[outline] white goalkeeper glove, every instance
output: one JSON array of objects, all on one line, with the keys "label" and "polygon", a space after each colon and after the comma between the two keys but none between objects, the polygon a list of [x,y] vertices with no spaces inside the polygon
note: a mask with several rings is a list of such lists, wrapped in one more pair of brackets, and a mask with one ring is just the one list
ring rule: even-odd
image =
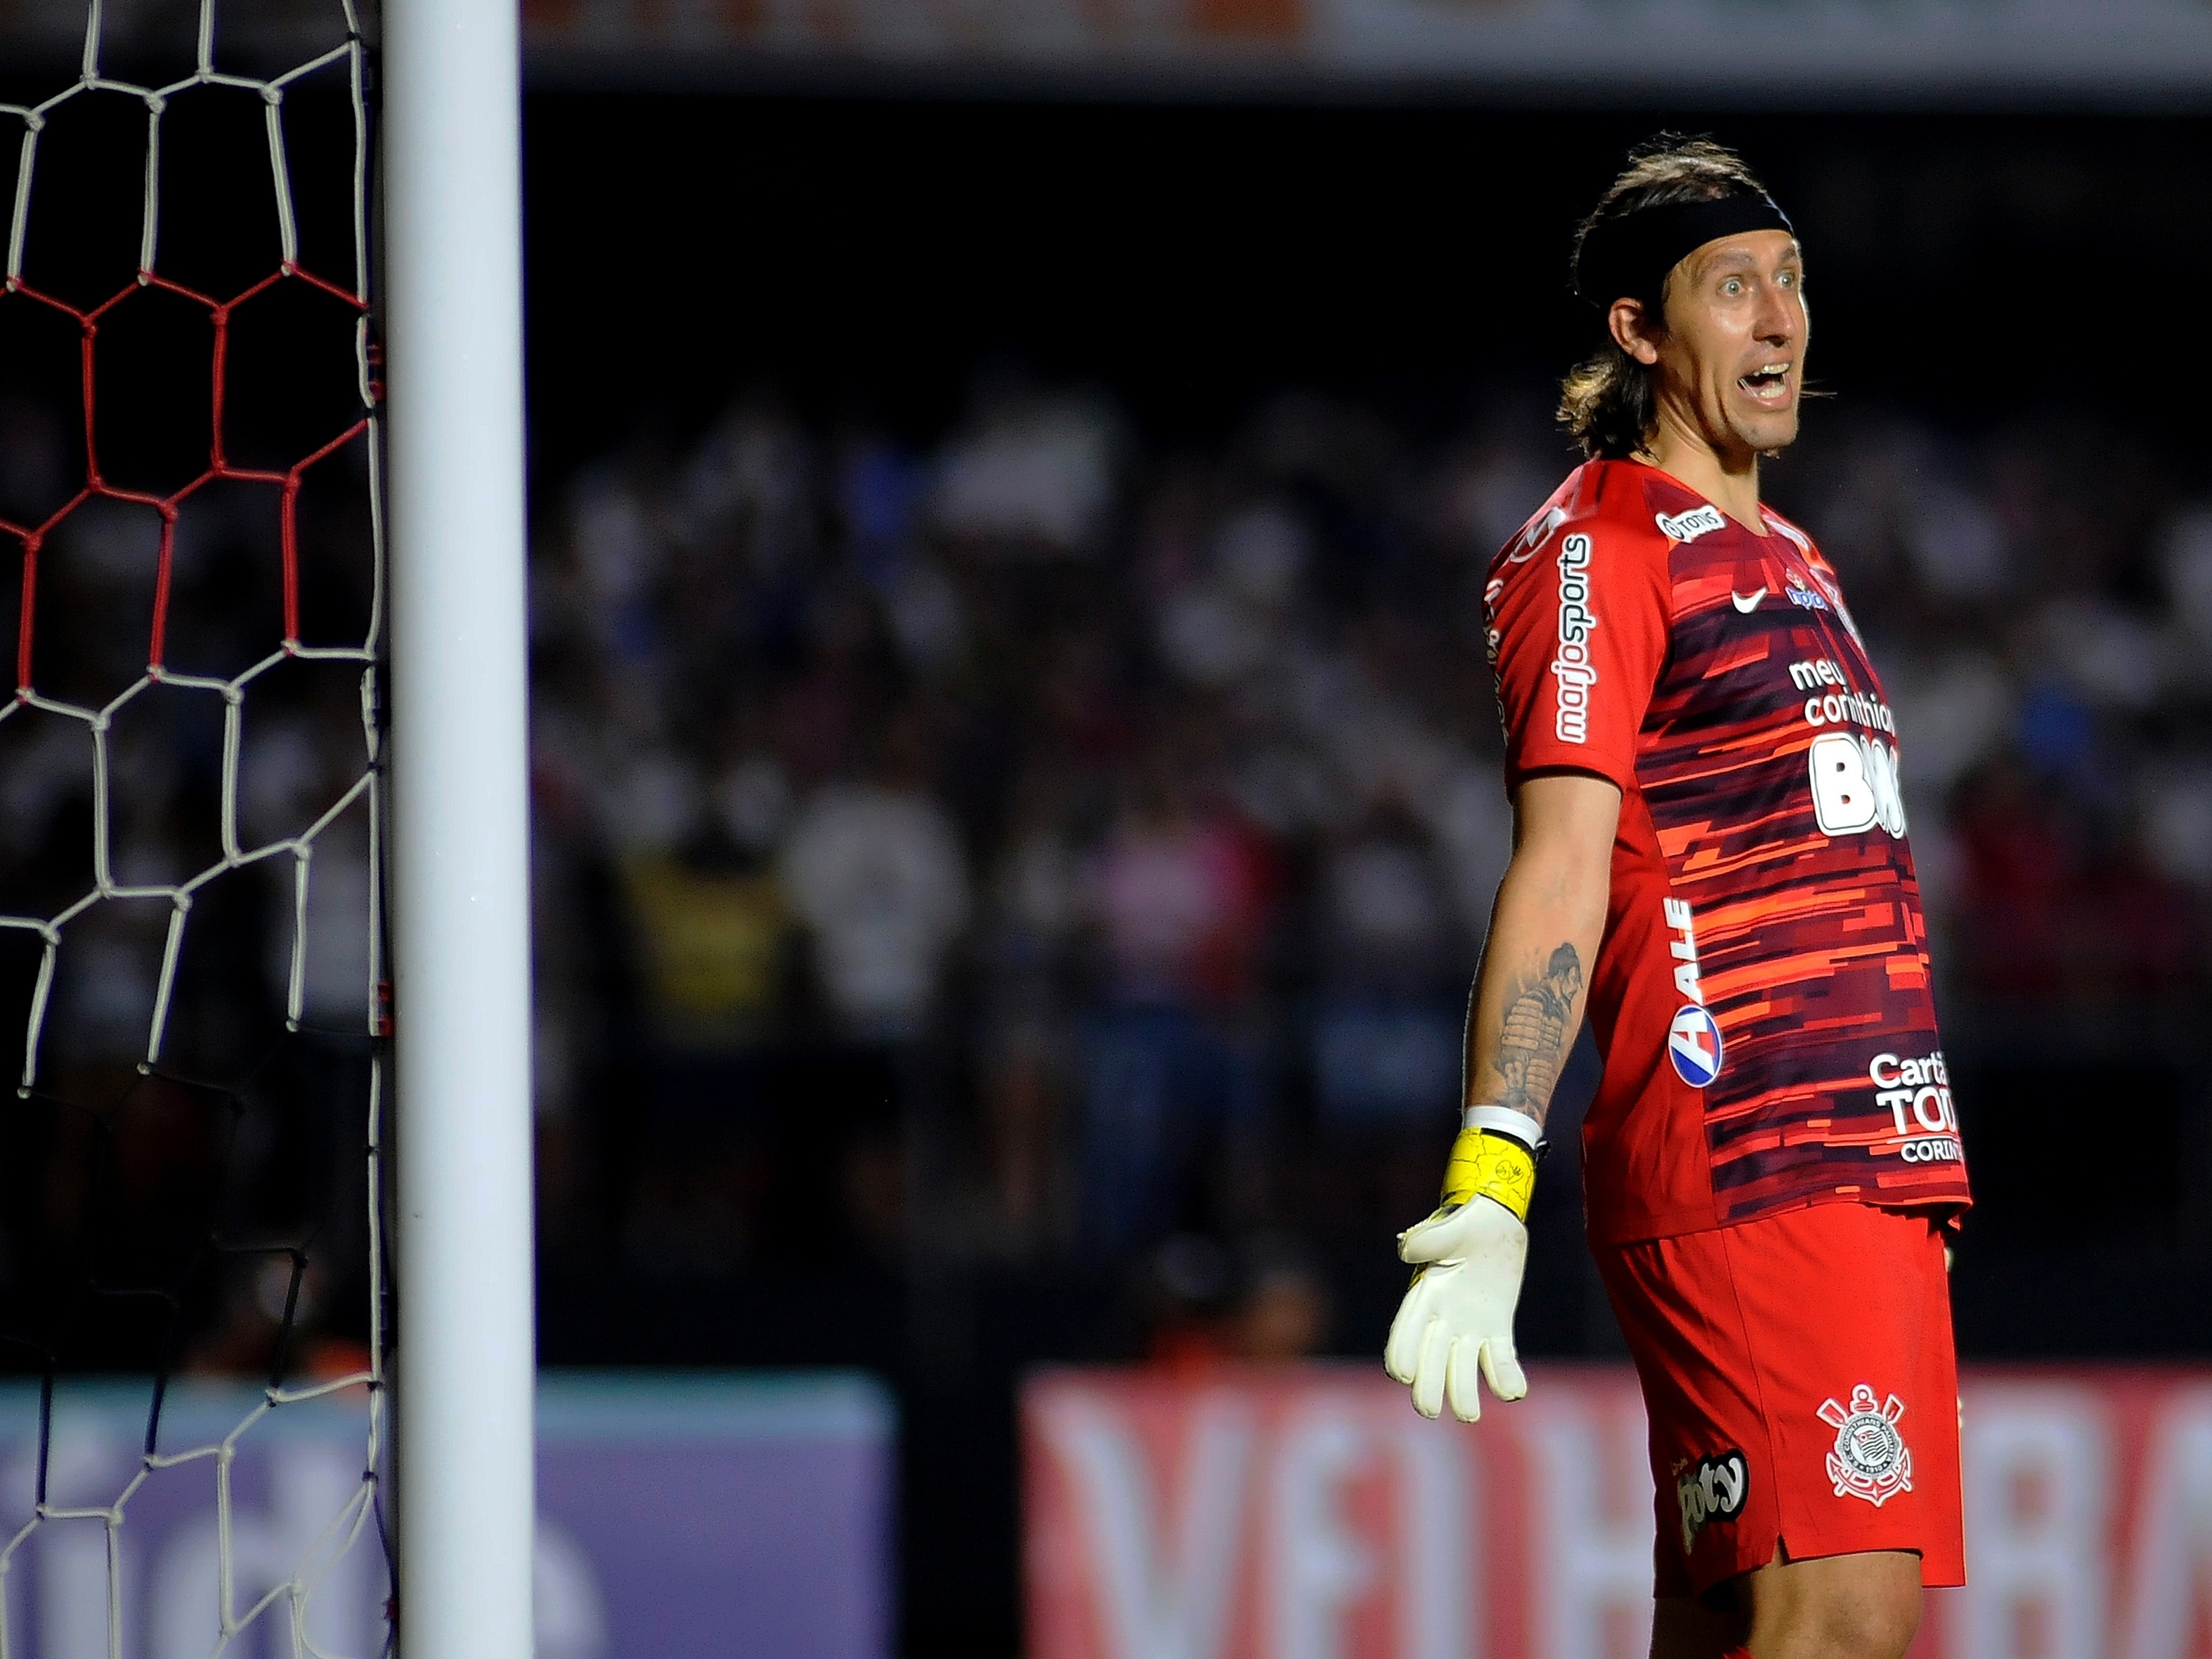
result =
[{"label": "white goalkeeper glove", "polygon": [[1480,1415],[1478,1371],[1500,1401],[1518,1401],[1528,1392],[1511,1331],[1528,1249],[1525,1218],[1534,1182],[1534,1149],[1521,1138],[1534,1130],[1525,1115],[1506,1128],[1504,1108],[1473,1108],[1454,1146],[1441,1207],[1399,1237],[1399,1255],[1417,1270],[1390,1328],[1385,1352],[1385,1368],[1392,1377],[1412,1387],[1414,1407],[1427,1418],[1437,1418],[1448,1399],[1455,1417],[1474,1423]]}]

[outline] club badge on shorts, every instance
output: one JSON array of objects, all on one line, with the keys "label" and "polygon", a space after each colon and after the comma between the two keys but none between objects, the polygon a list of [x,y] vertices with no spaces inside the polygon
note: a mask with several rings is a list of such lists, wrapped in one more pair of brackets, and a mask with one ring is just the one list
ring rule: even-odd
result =
[{"label": "club badge on shorts", "polygon": [[1711,1084],[1719,1073],[1723,1060],[1723,1040],[1716,1021],[1705,1006],[1687,1003],[1675,1015],[1670,1027],[1668,1047],[1669,1057],[1679,1076],[1691,1086],[1701,1089]]},{"label": "club badge on shorts", "polygon": [[1838,1431],[1834,1449],[1826,1460],[1836,1495],[1860,1498],[1878,1507],[1895,1494],[1911,1492],[1911,1455],[1895,1425],[1905,1412],[1905,1404],[1893,1394],[1879,1405],[1872,1388],[1863,1382],[1854,1387],[1848,1408],[1832,1396],[1819,1408],[1818,1416]]}]

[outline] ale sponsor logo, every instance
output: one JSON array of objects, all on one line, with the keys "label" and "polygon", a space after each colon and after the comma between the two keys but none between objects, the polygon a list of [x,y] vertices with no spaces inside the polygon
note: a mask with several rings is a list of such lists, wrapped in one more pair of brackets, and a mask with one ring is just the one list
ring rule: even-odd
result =
[{"label": "ale sponsor logo", "polygon": [[1717,1024],[1710,1012],[1701,1006],[1692,1004],[1680,1008],[1670,1025],[1668,1047],[1669,1057],[1679,1076],[1690,1085],[1702,1090],[1717,1078],[1723,1065],[1723,1041]]},{"label": "ale sponsor logo", "polygon": [[1679,993],[1691,1003],[1703,1005],[1704,1000],[1692,908],[1687,902],[1670,896],[1662,901],[1662,911],[1669,932],[1675,936],[1669,939],[1669,954],[1674,961],[1674,980]]}]

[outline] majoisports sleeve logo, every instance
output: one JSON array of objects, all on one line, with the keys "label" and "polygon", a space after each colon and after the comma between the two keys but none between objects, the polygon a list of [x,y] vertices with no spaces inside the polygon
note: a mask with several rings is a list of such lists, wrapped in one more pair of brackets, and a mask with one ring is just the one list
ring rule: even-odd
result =
[{"label": "majoisports sleeve logo", "polygon": [[1588,533],[1573,533],[1564,538],[1558,561],[1560,574],[1557,648],[1551,670],[1557,682],[1556,735],[1560,741],[1579,744],[1587,743],[1590,689],[1599,678],[1589,642],[1599,622],[1590,606],[1589,572],[1593,544]]},{"label": "majoisports sleeve logo", "polygon": [[1893,1394],[1879,1405],[1872,1387],[1862,1382],[1854,1388],[1848,1408],[1831,1396],[1819,1409],[1818,1416],[1838,1431],[1834,1448],[1826,1460],[1836,1497],[1857,1497],[1878,1507],[1899,1492],[1911,1492],[1911,1455],[1895,1425],[1906,1411],[1904,1403]]}]

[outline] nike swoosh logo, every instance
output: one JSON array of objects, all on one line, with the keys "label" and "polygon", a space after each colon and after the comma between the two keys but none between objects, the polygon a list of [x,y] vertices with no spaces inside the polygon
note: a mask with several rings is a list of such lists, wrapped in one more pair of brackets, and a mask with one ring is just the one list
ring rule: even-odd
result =
[{"label": "nike swoosh logo", "polygon": [[1763,586],[1751,595],[1745,595],[1731,591],[1731,599],[1736,610],[1741,613],[1748,614],[1758,607],[1769,590]]}]

